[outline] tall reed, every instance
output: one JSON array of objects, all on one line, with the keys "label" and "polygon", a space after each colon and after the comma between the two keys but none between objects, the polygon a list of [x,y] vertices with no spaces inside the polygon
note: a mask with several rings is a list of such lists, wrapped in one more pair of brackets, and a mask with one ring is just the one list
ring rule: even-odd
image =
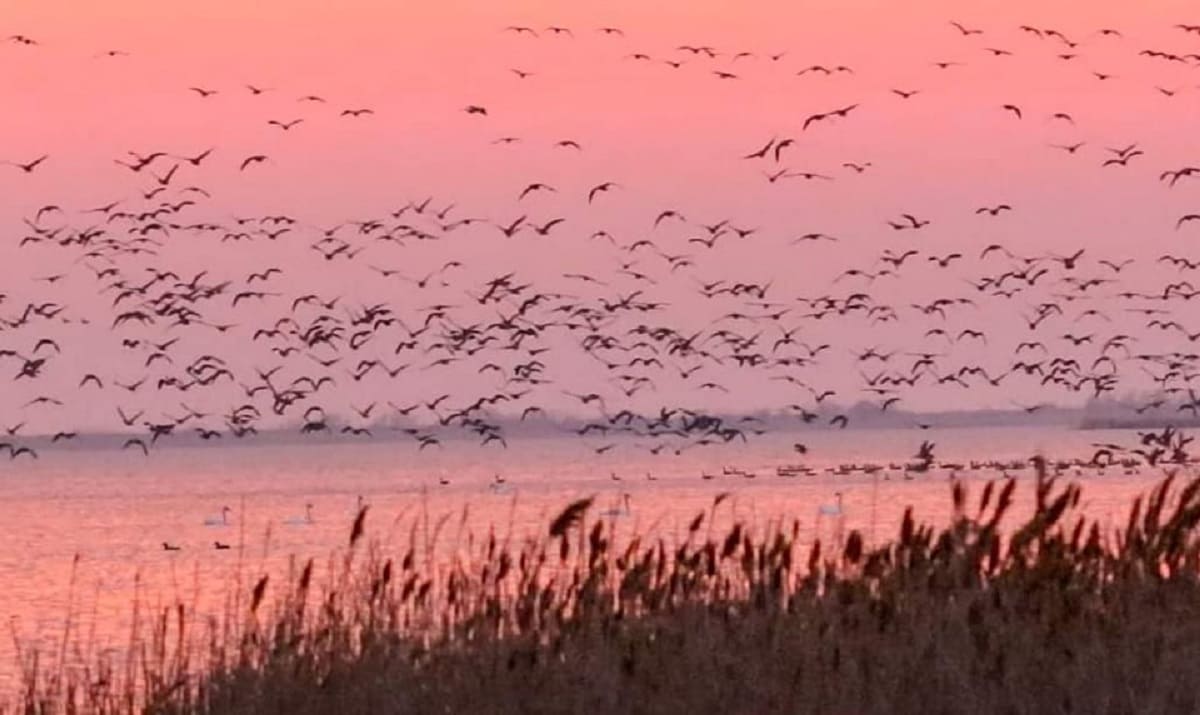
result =
[{"label": "tall reed", "polygon": [[465,532],[461,520],[447,559],[433,547],[449,522],[415,518],[408,539],[392,549],[370,539],[370,511],[357,514],[347,543],[324,564],[295,562],[286,580],[256,574],[222,617],[195,628],[194,605],[170,604],[141,616],[123,664],[100,659],[84,668],[44,671],[27,652],[23,685],[13,708],[29,713],[603,713],[729,713],[1195,712],[1200,706],[1194,684],[1200,681],[1200,479],[1179,485],[1171,475],[1133,504],[1122,528],[1110,533],[1077,510],[1082,488],[1040,474],[1033,484],[1034,513],[1022,523],[1006,523],[1018,485],[1013,479],[987,483],[973,500],[962,483],[951,484],[954,517],[943,529],[919,523],[910,509],[893,539],[874,547],[856,530],[834,551],[819,542],[801,546],[799,521],[783,519],[762,530],[742,522],[714,531],[722,494],[675,538],[648,533],[619,537],[613,521],[594,517],[591,498],[568,504],[543,533],[519,537]]}]

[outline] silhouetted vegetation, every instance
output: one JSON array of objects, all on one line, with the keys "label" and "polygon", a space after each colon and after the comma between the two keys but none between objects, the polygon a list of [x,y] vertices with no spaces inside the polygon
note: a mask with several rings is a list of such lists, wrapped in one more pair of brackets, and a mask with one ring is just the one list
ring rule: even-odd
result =
[{"label": "silhouetted vegetation", "polygon": [[[1111,534],[1076,510],[1082,489],[1042,475],[1027,484],[992,482],[970,497],[961,483],[951,486],[956,515],[945,529],[922,525],[908,512],[894,540],[872,547],[854,530],[838,545],[801,544],[799,522],[777,521],[765,528],[713,526],[723,495],[676,537],[648,535],[618,539],[613,520],[593,519],[591,499],[569,504],[543,534],[522,539],[464,538],[449,559],[437,541],[445,523],[414,525],[407,543],[392,552],[369,540],[367,511],[358,514],[346,549],[323,568],[299,562],[287,583],[249,578],[223,617],[197,633],[184,603],[142,616],[127,655],[80,669],[41,669],[28,655],[19,706],[26,712],[303,713],[834,713],[1122,713],[1195,712],[1200,705],[1195,683],[1200,682],[1200,479],[1181,484],[1171,475],[1132,506],[1126,522]],[[1017,489],[1035,489],[1036,508],[1025,523],[1005,523]]]}]

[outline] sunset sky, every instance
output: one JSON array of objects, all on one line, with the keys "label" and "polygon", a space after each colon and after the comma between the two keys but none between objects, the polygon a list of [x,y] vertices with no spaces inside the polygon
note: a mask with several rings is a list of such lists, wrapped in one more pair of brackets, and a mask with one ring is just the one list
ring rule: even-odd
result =
[{"label": "sunset sky", "polygon": [[[942,296],[969,296],[979,267],[939,272],[922,265],[902,277],[869,284],[835,278],[847,268],[876,269],[881,251],[964,252],[972,263],[986,245],[999,241],[1019,255],[1070,254],[1081,248],[1094,260],[1140,259],[1122,278],[1137,290],[1157,290],[1167,275],[1153,260],[1166,251],[1194,256],[1200,223],[1175,230],[1179,216],[1200,210],[1196,182],[1167,188],[1159,173],[1200,163],[1200,61],[1171,62],[1139,52],[1200,53],[1200,35],[1174,27],[1200,21],[1194,2],[906,2],[854,0],[788,3],[686,2],[316,2],[312,0],[181,4],[131,0],[96,3],[14,0],[0,13],[0,35],[34,39],[0,43],[0,160],[22,163],[50,155],[34,173],[0,165],[0,222],[6,229],[0,248],[0,310],[17,317],[27,302],[53,298],[93,325],[45,328],[70,344],[44,382],[14,388],[14,402],[53,388],[68,394],[94,361],[103,360],[105,376],[131,380],[140,370],[112,345],[110,302],[76,252],[17,245],[39,207],[62,206],[41,225],[85,228],[104,219],[79,212],[120,199],[140,208],[156,181],[115,164],[130,151],[192,156],[215,149],[201,168],[182,166],[171,190],[190,183],[213,194],[187,220],[231,224],[240,217],[285,213],[301,221],[286,243],[220,243],[213,237],[174,236],[157,261],[130,260],[191,275],[209,266],[229,279],[272,264],[285,269],[279,291],[398,301],[413,315],[421,305],[459,301],[489,278],[511,270],[566,294],[561,273],[584,270],[610,275],[627,256],[592,234],[603,229],[622,244],[653,237],[664,253],[695,255],[693,271],[674,273],[638,255],[661,281],[653,287],[623,279],[587,295],[611,297],[641,289],[671,305],[659,322],[699,331],[731,308],[695,296],[697,283],[717,280],[771,282],[777,300],[878,288],[897,307]],[[353,269],[306,250],[323,229],[345,221],[379,218],[428,196],[437,210],[455,204],[451,218],[567,220],[549,236],[504,239],[490,222],[468,227],[441,241],[418,241],[399,248],[371,243]],[[842,385],[844,403],[867,399],[852,389],[860,371],[848,355],[877,344],[914,352],[927,323],[907,320],[881,327],[859,320],[813,326],[812,339],[834,342],[836,355],[812,377]],[[1020,298],[957,317],[952,328],[985,326],[996,331],[991,344],[956,346],[959,361],[1008,361],[1036,300]],[[914,391],[913,409],[1037,402],[1042,390],[1036,383],[999,391]],[[390,287],[366,267],[387,266],[421,277],[450,259],[465,263],[452,289],[416,295]],[[770,383],[741,372],[717,375],[733,390],[704,397],[720,407],[787,404]],[[720,220],[758,232],[707,251],[687,242]],[[557,361],[557,376],[585,391],[604,383],[584,357]],[[242,351],[247,336],[194,340],[188,351],[198,355],[210,339],[250,367],[268,359]],[[64,421],[110,422],[112,404],[75,404]],[[782,136],[794,139],[779,163],[740,158]],[[415,388],[426,398],[474,377],[424,377]],[[234,323],[274,322],[281,308],[244,306]],[[1112,149],[1135,144],[1146,153],[1123,166],[1101,167]],[[932,221],[920,232],[896,232],[886,225],[906,212]],[[681,383],[663,387],[643,407],[697,395]],[[802,129],[806,116],[858,104],[849,116]],[[768,182],[763,172],[784,169],[832,177]],[[654,217],[669,207],[691,223],[653,228]],[[792,245],[791,238],[810,232],[831,233],[841,240]],[[854,73],[796,73],[813,65],[850,66]],[[1004,203],[1015,209],[994,218],[977,215],[976,208]],[[536,181],[557,187],[517,201],[521,189]],[[1021,30],[1020,25],[1060,31],[1071,43]],[[618,185],[589,204],[588,189],[609,180]],[[678,49],[682,45],[713,47],[715,59]],[[41,327],[6,342],[21,351]],[[257,153],[270,159],[239,172],[241,160]],[[350,399],[362,401],[375,389],[360,385]],[[1055,394],[1048,401],[1075,402],[1087,396]],[[287,132],[267,123],[304,120]],[[51,288],[36,278],[66,272]],[[374,113],[356,118],[339,114],[361,107]],[[467,105],[487,107],[487,117],[466,113]],[[1075,155],[1050,146],[1082,143]],[[984,33],[963,36],[951,21]],[[842,165],[871,162],[861,175]],[[583,151],[554,145],[569,138]],[[530,26],[539,36],[505,30]],[[218,92],[204,99],[190,86]]]}]

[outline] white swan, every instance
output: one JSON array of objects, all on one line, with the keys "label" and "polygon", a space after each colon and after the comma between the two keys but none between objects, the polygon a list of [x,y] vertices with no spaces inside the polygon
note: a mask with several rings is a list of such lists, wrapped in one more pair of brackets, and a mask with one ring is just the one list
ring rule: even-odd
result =
[{"label": "white swan", "polygon": [[843,541],[845,522],[845,512],[842,500],[843,496],[840,491],[835,493],[836,503],[819,505],[815,529],[818,537],[821,529],[820,525],[823,517],[831,517],[831,537],[834,543],[839,548]]},{"label": "white swan", "polygon": [[844,513],[841,492],[835,492],[836,504],[823,504],[818,507],[818,512],[820,515],[841,517]]},{"label": "white swan", "polygon": [[231,508],[227,506],[223,506],[219,515],[217,516],[209,516],[203,519],[203,524],[207,526],[224,526],[228,525],[228,514],[232,512]]},{"label": "white swan", "polygon": [[313,507],[311,503],[307,503],[305,506],[305,514],[303,517],[297,516],[290,517],[284,521],[285,524],[292,525],[309,525],[314,523],[312,512]]},{"label": "white swan", "polygon": [[623,493],[618,506],[606,510],[602,512],[602,516],[617,517],[625,517],[631,515],[630,497],[630,493]]}]

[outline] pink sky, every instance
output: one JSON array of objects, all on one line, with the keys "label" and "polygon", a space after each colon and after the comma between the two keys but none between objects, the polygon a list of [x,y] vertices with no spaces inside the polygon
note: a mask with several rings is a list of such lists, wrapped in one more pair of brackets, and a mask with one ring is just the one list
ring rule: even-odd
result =
[{"label": "pink sky", "polygon": [[[585,268],[608,272],[617,257],[586,236],[603,228],[627,243],[648,235],[654,215],[668,207],[700,221],[761,228],[751,243],[731,242],[700,256],[697,278],[773,279],[787,297],[850,290],[853,282],[830,287],[837,273],[890,249],[974,253],[995,240],[1027,253],[1086,249],[1095,257],[1146,257],[1143,283],[1157,285],[1151,259],[1164,251],[1189,251],[1197,232],[1173,230],[1177,217],[1200,208],[1194,183],[1169,190],[1157,181],[1160,171],[1200,162],[1200,69],[1137,55],[1142,49],[1200,53],[1200,37],[1171,27],[1200,17],[1189,2],[1042,2],[910,3],[851,1],[763,3],[529,2],[211,2],[195,5],[123,0],[101,3],[18,0],[6,8],[0,33],[33,36],[39,45],[0,44],[0,160],[21,161],[52,155],[33,175],[0,166],[0,222],[18,237],[22,219],[49,202],[80,210],[150,188],[111,161],[129,150],[193,154],[216,146],[212,161],[182,178],[215,192],[202,217],[223,222],[240,215],[286,212],[321,227],[352,218],[375,217],[432,194],[438,207],[457,202],[456,214],[507,222],[521,214],[569,219],[552,238],[503,242],[492,227],[472,229],[447,245],[414,247],[401,254],[374,248],[363,260],[421,274],[451,257],[466,261],[476,281],[514,267],[542,277]],[[332,294],[363,289],[361,272],[334,271],[302,248],[286,254],[262,245],[229,249],[181,240],[167,264],[220,266],[240,274],[274,261],[286,267],[289,289],[317,283]],[[17,249],[13,239],[0,245],[0,278],[16,309],[46,291],[27,279],[64,268],[61,252]],[[836,175],[836,182],[765,182],[760,164],[738,159],[775,135],[796,138],[779,167]],[[964,273],[900,281],[888,288],[899,305],[940,293],[962,294]],[[666,289],[677,325],[705,325],[713,318],[683,280]],[[827,329],[841,344],[859,348],[890,339],[902,344],[911,324],[872,331]],[[1128,166],[1101,169],[1105,149],[1138,142],[1147,154]],[[905,211],[935,222],[919,235],[897,235],[884,224]],[[805,116],[855,103],[861,107],[844,120],[800,131]],[[77,306],[97,289],[90,276],[73,274],[59,294]],[[667,251],[695,253],[690,229],[658,232]],[[814,230],[841,236],[839,245],[790,246],[787,239]],[[853,76],[795,75],[811,64],[851,65]],[[560,192],[516,202],[517,192],[534,180],[554,184]],[[974,216],[975,207],[1005,202],[1018,209],[994,222]],[[1061,30],[1079,47],[1021,32],[1020,24]],[[677,51],[678,44],[710,44],[723,55],[711,60]],[[611,179],[622,187],[588,206],[588,187]],[[238,173],[240,159],[259,152],[272,162]],[[1077,156],[1068,156],[1048,144],[1088,142]],[[540,39],[502,31],[508,25],[534,25]],[[960,37],[950,20],[986,31],[982,37]],[[286,134],[266,122],[298,118],[306,121]],[[340,118],[340,109],[372,107],[371,117]],[[873,163],[862,176],[845,172],[843,161]],[[568,137],[584,145],[581,154],[551,146]],[[326,105],[299,104],[296,97],[312,93],[329,99]],[[574,39],[550,36],[547,25],[572,27]],[[602,24],[624,28],[623,39],[599,35]],[[1008,394],[970,397],[971,403],[1007,402]],[[524,139],[512,148],[490,144],[505,134]],[[486,119],[462,112],[468,103],[487,106]],[[213,98],[199,99],[188,86],[219,90]],[[1074,127],[1048,117],[1057,111],[1073,115]],[[1007,102],[1023,108],[1022,121],[1001,109]],[[243,88],[247,83],[272,89],[256,98]],[[991,57],[983,47],[1009,49],[1013,57]],[[938,71],[934,61],[961,61],[964,66]],[[1123,39],[1096,34],[1104,26],[1120,29]],[[739,79],[719,81],[712,70],[733,71]],[[904,101],[890,89],[922,90]],[[637,51],[655,58],[649,63],[626,58]],[[967,347],[964,360],[988,354]],[[520,81],[511,68],[535,73]],[[688,61],[673,70],[662,59]],[[129,56],[97,56],[113,48]],[[741,50],[757,57],[730,61]],[[1168,99],[1155,86],[1179,91]],[[1092,71],[1115,75],[1102,83]]]}]

